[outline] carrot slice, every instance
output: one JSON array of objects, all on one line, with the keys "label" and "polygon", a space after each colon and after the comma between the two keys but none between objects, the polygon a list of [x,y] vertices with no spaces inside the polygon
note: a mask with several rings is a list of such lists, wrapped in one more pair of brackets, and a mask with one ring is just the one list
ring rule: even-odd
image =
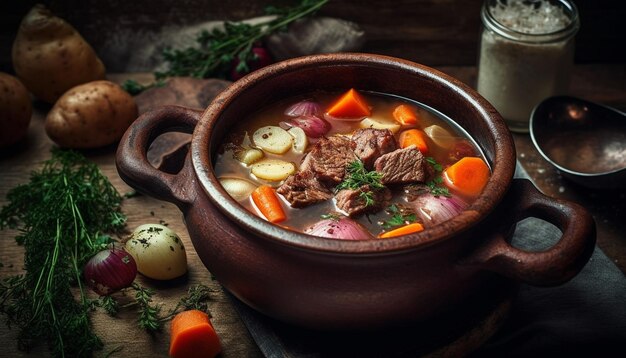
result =
[{"label": "carrot slice", "polygon": [[276,223],[284,221],[286,216],[279,199],[273,188],[267,185],[261,185],[254,190],[251,195],[253,201],[257,207],[269,222]]},{"label": "carrot slice", "polygon": [[208,315],[200,310],[189,310],[178,313],[171,321],[171,334],[169,356],[176,358],[211,358],[217,356],[222,350],[219,338],[210,322]]},{"label": "carrot slice", "polygon": [[479,157],[464,157],[444,170],[443,175],[444,183],[452,190],[462,195],[469,197],[476,197],[481,193],[487,182],[490,176],[490,170],[486,163]]},{"label": "carrot slice", "polygon": [[424,228],[422,224],[418,223],[412,223],[383,233],[378,236],[380,238],[389,238],[398,236],[405,235],[422,231]]},{"label": "carrot slice", "polygon": [[352,88],[340,97],[337,101],[333,103],[327,111],[329,115],[340,118],[354,118],[368,116],[372,113],[367,103],[356,90]]},{"label": "carrot slice", "polygon": [[427,136],[422,130],[416,129],[409,129],[404,131],[400,134],[399,141],[400,147],[405,148],[414,145],[419,149],[422,154],[426,155],[428,152]]},{"label": "carrot slice", "polygon": [[393,116],[395,120],[399,123],[403,125],[412,125],[418,123],[418,117],[414,110],[408,105],[403,104],[396,107],[393,112]]}]

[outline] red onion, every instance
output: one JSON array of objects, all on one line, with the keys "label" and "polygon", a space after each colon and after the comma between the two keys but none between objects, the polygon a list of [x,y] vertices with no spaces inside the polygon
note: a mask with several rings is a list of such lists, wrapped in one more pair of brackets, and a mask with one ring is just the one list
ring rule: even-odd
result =
[{"label": "red onion", "polygon": [[316,236],[323,237],[346,240],[359,240],[370,239],[371,237],[370,233],[362,225],[351,219],[344,217],[339,219],[325,219],[316,223],[309,228],[305,230],[305,233]]},{"label": "red onion", "polygon": [[92,290],[100,295],[108,295],[131,285],[135,278],[137,273],[137,266],[135,261],[131,255],[122,249],[114,248],[101,251],[95,255],[85,264],[84,271],[84,276],[87,284]]},{"label": "red onion", "polygon": [[305,115],[290,119],[290,124],[299,127],[304,130],[307,136],[313,138],[318,138],[322,136],[328,132],[331,127],[329,123],[322,119],[318,117],[311,115]]},{"label": "red onion", "polygon": [[290,117],[297,117],[306,115],[310,115],[317,116],[321,113],[321,109],[320,105],[315,102],[305,100],[294,104],[287,108],[284,112],[284,114]]},{"label": "red onion", "polygon": [[327,113],[324,113],[323,117],[327,120],[332,122],[333,121],[340,121],[353,122],[357,122],[362,120],[368,116],[363,116],[351,118],[347,118],[337,117],[331,115]]},{"label": "red onion", "polygon": [[241,78],[248,73],[271,64],[274,62],[270,54],[265,48],[261,47],[253,47],[251,51],[254,55],[254,58],[248,62],[248,71],[238,72],[237,70],[240,60],[238,56],[234,59],[231,67],[231,71],[230,75],[232,80],[237,80]]},{"label": "red onion", "polygon": [[417,215],[419,216],[426,227],[432,226],[458,215],[469,205],[460,198],[456,196],[447,197],[442,195],[440,196],[435,196],[430,193],[424,193],[411,202]]}]

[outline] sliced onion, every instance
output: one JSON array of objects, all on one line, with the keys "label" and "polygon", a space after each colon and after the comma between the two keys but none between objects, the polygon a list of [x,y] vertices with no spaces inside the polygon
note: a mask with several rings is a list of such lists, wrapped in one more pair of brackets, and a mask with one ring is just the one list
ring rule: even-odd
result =
[{"label": "sliced onion", "polygon": [[442,195],[440,196],[435,196],[430,193],[424,193],[417,197],[414,201],[410,202],[413,206],[416,213],[422,220],[425,226],[429,227],[450,219],[460,214],[468,205],[466,202],[457,196],[453,196],[447,197]]},{"label": "sliced onion", "polygon": [[298,117],[306,115],[311,115],[316,116],[321,113],[321,108],[319,104],[315,102],[305,100],[294,104],[287,108],[284,112],[284,114],[290,117]]},{"label": "sliced onion", "polygon": [[344,217],[339,219],[325,219],[318,222],[305,230],[305,233],[316,236],[323,237],[345,240],[363,240],[372,238],[371,234],[361,225],[357,221]]},{"label": "sliced onion", "polygon": [[332,122],[333,121],[340,121],[353,122],[357,122],[362,120],[366,118],[368,116],[362,116],[350,118],[336,117],[331,115],[327,113],[324,113],[323,117],[327,120]]},{"label": "sliced onion", "polygon": [[313,138],[318,138],[326,134],[330,130],[331,126],[328,122],[318,117],[311,115],[304,115],[291,119],[291,124],[296,127],[303,129],[307,136]]}]

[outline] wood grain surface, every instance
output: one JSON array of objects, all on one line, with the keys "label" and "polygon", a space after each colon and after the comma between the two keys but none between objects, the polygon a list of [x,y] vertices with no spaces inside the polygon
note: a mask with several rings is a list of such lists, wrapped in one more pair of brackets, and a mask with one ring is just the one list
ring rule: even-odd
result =
[{"label": "wood grain surface", "polygon": [[[213,315],[212,319],[224,347],[223,357],[258,357],[262,356],[233,307],[221,290],[219,283],[214,281],[195,253],[190,241],[180,213],[174,205],[143,196],[136,196],[124,201],[123,208],[128,217],[128,227],[130,231],[139,224],[165,222],[180,235],[186,246],[190,273],[184,278],[169,282],[158,282],[139,277],[141,283],[157,290],[155,298],[166,309],[172,307],[192,284],[201,283],[208,285],[214,292],[210,308]],[[561,178],[555,170],[538,155],[528,135],[514,135],[518,158],[540,190],[550,196],[573,200],[586,206],[592,213],[598,225],[598,244],[612,260],[626,273],[626,207],[622,204],[626,198],[624,191],[591,191],[577,186]],[[123,349],[113,357],[166,357],[169,343],[168,327],[162,333],[152,337],[136,327],[134,311],[125,311],[117,318],[112,318],[98,311],[93,316],[94,327],[105,343],[105,348],[95,356],[103,356],[120,345]],[[30,172],[36,169],[42,161],[48,158],[53,144],[44,133],[43,120],[49,107],[38,104],[35,109],[28,135],[25,141],[0,153],[0,205],[4,205],[6,193],[16,185],[27,182]],[[626,64],[621,64],[607,65],[578,65],[575,70],[571,93],[580,97],[626,109]],[[0,278],[20,273],[23,265],[23,249],[14,242],[15,231],[5,230],[0,232]],[[137,99],[143,111],[155,104],[171,104],[181,101],[196,101],[199,108],[210,99],[210,95],[198,100],[197,92],[190,96],[185,94],[184,85],[189,93],[201,88],[218,88],[226,83],[213,82],[207,87],[196,82],[183,84],[176,90],[147,99]],[[102,171],[122,194],[132,190],[118,176],[114,162],[115,145],[101,150],[85,152],[88,158],[98,164]],[[9,330],[4,324],[0,324],[0,344],[3,348],[0,357],[34,357],[47,356],[45,346],[29,354],[18,351],[16,345],[17,330]],[[470,67],[440,67],[441,70],[471,85],[475,84],[476,68]],[[108,76],[117,83],[130,78],[148,82],[152,76],[146,74],[121,75]]]},{"label": "wood grain surface", "polygon": [[[209,307],[213,316],[212,321],[221,340],[224,350],[223,357],[255,357],[262,356],[219,285],[200,261],[193,248],[179,210],[172,204],[160,201],[150,197],[140,195],[124,200],[122,210],[128,217],[128,229],[132,230],[140,224],[165,222],[180,236],[186,246],[189,273],[183,278],[165,282],[151,280],[138,275],[137,279],[142,285],[156,289],[155,302],[163,305],[163,311],[173,308],[180,298],[184,296],[190,286],[201,283],[210,287],[213,293]],[[102,358],[118,346],[123,348],[112,357],[167,357],[169,345],[169,326],[160,334],[151,336],[137,327],[135,311],[125,310],[115,319],[100,311],[94,312],[93,319],[95,331],[105,343],[104,349],[95,355]],[[0,152],[0,205],[6,204],[6,193],[15,186],[28,181],[29,173],[38,168],[40,163],[49,158],[53,144],[46,135],[43,126],[45,115],[49,107],[39,104],[34,112],[26,140],[19,145]],[[143,96],[137,100],[142,112],[157,104],[181,104],[197,107],[212,98],[206,97],[197,103],[196,92],[189,91],[197,85],[197,80],[189,80],[181,86],[175,82],[173,89],[159,91],[162,95],[157,97]],[[0,279],[23,272],[23,249],[14,242],[15,231],[3,230],[0,234]],[[115,167],[115,145],[101,150],[83,152],[88,159],[96,163],[121,194],[133,191],[120,178]],[[0,344],[3,348],[0,357],[39,357],[48,355],[44,344],[29,354],[18,351],[16,343],[17,330],[7,330],[3,316],[0,328]],[[205,85],[214,87],[213,95],[229,83],[217,80],[203,81]],[[130,76],[108,76],[121,82]],[[191,96],[181,96],[182,87],[186,88]],[[148,76],[132,76],[140,80]],[[178,94],[170,96],[163,92]]]}]

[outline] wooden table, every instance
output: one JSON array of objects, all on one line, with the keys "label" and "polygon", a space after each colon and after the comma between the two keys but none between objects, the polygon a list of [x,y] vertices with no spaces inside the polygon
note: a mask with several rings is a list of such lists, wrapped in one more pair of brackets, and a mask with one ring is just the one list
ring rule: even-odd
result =
[{"label": "wooden table", "polygon": [[[196,255],[188,236],[180,213],[174,205],[143,196],[135,196],[124,201],[123,208],[128,217],[128,228],[132,229],[140,224],[164,221],[181,236],[188,250],[189,274],[183,279],[165,283],[138,278],[141,284],[157,289],[155,300],[163,304],[164,309],[171,308],[185,293],[189,286],[198,283],[206,284],[215,291],[210,307],[213,317],[212,321],[221,338],[224,350],[223,357],[258,357],[262,356],[233,307]],[[598,226],[598,245],[612,258],[622,271],[626,271],[626,211],[624,191],[593,192],[570,183],[560,177],[556,171],[540,157],[527,135],[515,134],[514,138],[516,145],[518,158],[540,190],[551,196],[576,201],[587,207],[593,215]],[[121,345],[124,349],[113,356],[128,357],[152,357],[167,356],[169,341],[168,328],[162,333],[152,337],[137,328],[132,311],[124,311],[116,318],[112,318],[101,312],[94,313],[93,318],[95,329],[105,343],[105,348],[96,356],[104,356],[111,350]],[[43,120],[49,107],[38,105],[35,109],[27,139],[16,147],[0,152],[0,205],[4,205],[6,193],[15,186],[28,180],[29,173],[39,167],[39,163],[49,157],[52,144],[43,131]],[[626,109],[626,64],[576,66],[571,93],[577,96]],[[5,230],[0,232],[0,278],[20,273],[23,265],[23,249],[14,242],[15,231]],[[88,158],[98,164],[121,194],[132,191],[118,176],[114,162],[114,147],[85,153]],[[25,357],[46,356],[44,346],[28,355],[17,350],[15,342],[17,330],[9,330],[3,323],[0,327],[0,346],[4,347],[1,356],[14,357]],[[469,84],[475,83],[476,68],[472,67],[442,67],[441,70]],[[110,79],[120,82],[128,78],[146,79],[146,75],[111,75]]]}]

